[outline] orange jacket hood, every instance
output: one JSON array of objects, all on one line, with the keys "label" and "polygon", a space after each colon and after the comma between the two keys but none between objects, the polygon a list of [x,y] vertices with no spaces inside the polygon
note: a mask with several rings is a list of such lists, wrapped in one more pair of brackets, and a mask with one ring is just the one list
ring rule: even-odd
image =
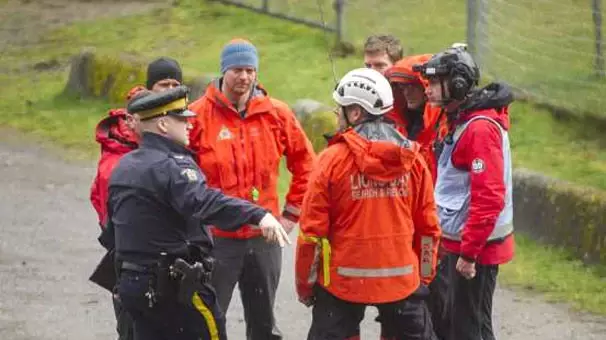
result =
[{"label": "orange jacket hood", "polygon": [[344,142],[354,157],[355,163],[360,171],[370,178],[381,181],[390,181],[402,175],[402,168],[409,172],[415,159],[419,154],[419,148],[417,144],[408,140],[404,137],[392,126],[380,121],[375,122],[368,122],[346,130],[342,133],[336,136],[331,143]]}]

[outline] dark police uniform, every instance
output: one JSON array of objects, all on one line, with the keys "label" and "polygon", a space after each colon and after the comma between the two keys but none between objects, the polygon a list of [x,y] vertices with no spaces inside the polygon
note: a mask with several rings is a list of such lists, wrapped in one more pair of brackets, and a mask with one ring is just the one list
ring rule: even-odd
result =
[{"label": "dark police uniform", "polygon": [[[108,204],[109,222],[115,234],[115,249],[116,265],[119,271],[117,290],[124,307],[134,319],[135,339],[226,339],[224,314],[218,308],[213,288],[209,284],[212,260],[209,256],[213,243],[210,234],[204,225],[210,224],[226,230],[234,230],[245,224],[258,225],[267,211],[247,201],[226,196],[217,190],[207,187],[205,178],[189,152],[184,146],[161,135],[144,131],[139,148],[125,155],[114,170],[110,179]],[[187,110],[187,88],[183,86],[162,93],[150,94],[135,98],[128,106],[129,113],[139,113],[142,120],[165,115],[188,117],[194,114]],[[192,271],[192,275],[174,270],[179,261]]]}]

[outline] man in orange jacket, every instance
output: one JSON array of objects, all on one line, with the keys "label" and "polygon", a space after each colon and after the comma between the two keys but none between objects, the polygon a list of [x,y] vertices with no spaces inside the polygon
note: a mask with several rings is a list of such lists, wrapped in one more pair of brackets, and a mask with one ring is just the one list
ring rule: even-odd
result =
[{"label": "man in orange jacket", "polygon": [[437,175],[436,159],[434,151],[434,143],[445,135],[447,131],[446,116],[441,108],[429,105],[425,91],[429,84],[427,80],[421,77],[420,73],[413,70],[413,65],[426,63],[431,57],[431,53],[407,57],[399,61],[384,74],[391,84],[394,96],[394,109],[386,114],[387,118],[394,123],[399,131],[411,140],[417,141],[420,145],[422,153],[431,171],[434,183]]},{"label": "man in orange jacket", "polygon": [[[302,201],[315,155],[311,144],[293,113],[286,104],[269,96],[264,88],[257,82],[258,60],[257,50],[249,41],[239,39],[228,42],[221,54],[221,71],[223,76],[209,85],[204,96],[190,105],[190,110],[197,113],[190,136],[190,146],[197,155],[198,163],[207,177],[209,186],[219,188],[229,195],[250,200],[271,211],[276,216],[280,213],[277,186],[281,157],[286,156],[287,169],[293,174],[280,221],[288,231],[292,230],[298,221]],[[216,289],[220,307],[227,312],[235,284],[239,284],[247,328],[247,338],[254,340],[283,339],[276,324],[273,310],[276,292],[280,277],[282,253],[280,247],[265,242],[258,230],[245,226],[234,233],[213,228],[216,244],[215,250],[216,265],[213,276],[213,285]]]},{"label": "man in orange jacket", "polygon": [[[101,229],[105,229],[107,214],[108,184],[112,171],[125,154],[137,148],[139,143],[138,123],[132,115],[128,114],[125,108],[109,110],[108,117],[103,118],[96,127],[96,141],[101,145],[101,152],[95,177],[91,186],[90,201],[98,215],[98,222]],[[137,86],[130,90],[126,97],[127,102],[143,91],[160,92],[178,86],[182,81],[182,73],[180,65],[172,58],[161,57],[148,64],[146,87]],[[133,330],[132,319],[122,308],[117,296],[113,296],[114,309],[117,321],[117,330],[120,340],[126,340],[133,339]]]},{"label": "man in orange jacket", "polygon": [[333,97],[337,103],[341,130],[320,155],[310,177],[310,183],[303,203],[296,257],[296,286],[299,300],[307,306],[313,305],[313,317],[308,339],[359,339],[359,325],[367,305],[378,306],[382,339],[435,339],[424,299],[428,293],[427,285],[435,275],[438,240],[441,234],[434,201],[431,175],[416,143],[406,139],[391,125],[382,121],[383,115],[391,109],[393,102],[392,91],[386,78],[373,69],[356,69],[344,76],[333,93]]}]

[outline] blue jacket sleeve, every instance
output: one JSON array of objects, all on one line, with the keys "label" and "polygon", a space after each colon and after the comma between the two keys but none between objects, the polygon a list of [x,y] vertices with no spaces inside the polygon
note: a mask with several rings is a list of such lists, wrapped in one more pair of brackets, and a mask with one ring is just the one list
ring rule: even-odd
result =
[{"label": "blue jacket sleeve", "polygon": [[220,190],[209,188],[205,177],[193,160],[187,159],[170,159],[167,171],[169,178],[168,192],[172,206],[181,214],[186,217],[194,217],[204,224],[213,225],[222,230],[233,231],[245,224],[258,224],[268,211],[245,200],[224,195]]}]

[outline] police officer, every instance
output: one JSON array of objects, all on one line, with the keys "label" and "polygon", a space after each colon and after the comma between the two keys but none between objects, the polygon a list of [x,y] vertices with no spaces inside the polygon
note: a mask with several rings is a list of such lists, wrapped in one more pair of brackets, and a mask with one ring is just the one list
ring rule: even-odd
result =
[{"label": "police officer", "polygon": [[226,230],[233,230],[244,224],[258,225],[267,240],[282,245],[289,241],[280,223],[267,211],[247,201],[226,196],[219,191],[207,187],[205,178],[186,147],[190,126],[187,119],[195,114],[187,109],[187,90],[184,85],[159,93],[144,92],[132,99],[126,109],[141,121],[142,137],[140,147],[124,156],[113,172],[109,183],[108,226],[115,231],[116,266],[119,273],[117,290],[124,307],[132,316],[134,321],[135,339],[185,339],[226,339],[224,316],[218,307],[213,289],[209,283],[213,262],[209,255],[212,248],[212,239],[204,225],[211,224]]}]

